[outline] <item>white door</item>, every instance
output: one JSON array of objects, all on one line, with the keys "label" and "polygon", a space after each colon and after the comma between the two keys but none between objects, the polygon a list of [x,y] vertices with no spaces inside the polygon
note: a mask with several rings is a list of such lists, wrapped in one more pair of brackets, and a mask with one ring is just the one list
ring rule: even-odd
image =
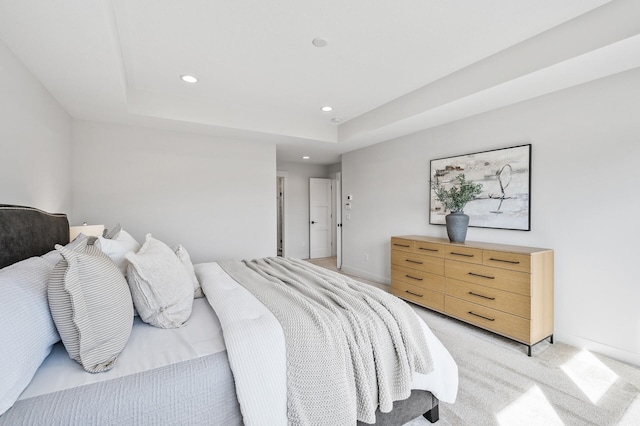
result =
[{"label": "white door", "polygon": [[310,199],[310,206],[309,210],[310,214],[310,258],[331,257],[331,242],[332,238],[331,215],[332,200],[331,199],[331,179],[317,178],[310,178],[310,189],[309,193]]}]

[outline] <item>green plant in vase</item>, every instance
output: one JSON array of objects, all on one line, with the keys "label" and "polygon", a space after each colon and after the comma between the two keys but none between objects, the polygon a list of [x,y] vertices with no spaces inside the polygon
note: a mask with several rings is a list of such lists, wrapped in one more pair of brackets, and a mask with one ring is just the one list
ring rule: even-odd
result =
[{"label": "green plant in vase", "polygon": [[436,199],[442,204],[446,211],[450,212],[445,218],[447,226],[447,232],[451,242],[465,242],[469,219],[468,215],[464,214],[464,208],[468,202],[475,200],[478,195],[482,192],[482,184],[477,184],[467,180],[464,174],[459,174],[453,179],[453,183],[447,190],[438,180],[431,181],[430,185],[434,192]]}]

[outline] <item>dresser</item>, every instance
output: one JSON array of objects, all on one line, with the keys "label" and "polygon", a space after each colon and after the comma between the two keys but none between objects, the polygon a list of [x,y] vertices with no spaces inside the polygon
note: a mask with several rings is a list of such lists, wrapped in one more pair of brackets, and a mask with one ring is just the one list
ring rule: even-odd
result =
[{"label": "dresser", "polygon": [[477,242],[453,243],[446,239],[418,236],[399,236],[391,238],[391,293],[401,298],[520,342],[528,346],[528,355],[531,356],[531,347],[548,337],[553,344],[554,303],[554,250],[547,249]]}]

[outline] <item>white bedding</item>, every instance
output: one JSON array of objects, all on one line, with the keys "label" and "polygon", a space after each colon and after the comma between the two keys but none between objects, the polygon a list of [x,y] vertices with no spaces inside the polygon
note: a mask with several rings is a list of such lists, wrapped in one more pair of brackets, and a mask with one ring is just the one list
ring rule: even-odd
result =
[{"label": "white bedding", "polygon": [[[194,299],[192,315],[184,327],[175,329],[160,329],[146,324],[136,317],[131,337],[113,369],[104,373],[90,374],[69,357],[62,344],[58,343],[38,370],[32,381],[19,398],[23,399],[71,388],[130,375],[227,350],[236,385],[236,390],[245,425],[287,424],[286,354],[284,334],[278,322],[271,312],[243,287],[237,283],[215,263],[202,263],[194,266],[207,298]],[[428,374],[414,373],[412,389],[428,390],[443,402],[453,403],[456,398],[458,383],[457,366],[448,351],[425,324],[421,321],[434,363],[434,371]]]},{"label": "white bedding", "polygon": [[19,400],[101,381],[113,379],[220,352],[225,350],[225,346],[220,323],[215,313],[205,299],[194,299],[192,314],[185,327],[173,329],[160,329],[144,323],[136,316],[130,339],[112,370],[97,374],[89,374],[77,363],[70,358],[61,342],[55,345],[50,355],[46,358],[29,385],[20,396]]},{"label": "white bedding", "polygon": [[247,290],[230,277],[217,263],[194,264],[194,269],[207,299],[216,312],[224,329],[229,361],[236,385],[236,392],[245,425],[287,425],[287,394],[285,337],[279,323],[270,311]]},{"label": "white bedding", "polygon": [[[216,263],[195,264],[195,271],[211,305],[217,313],[225,333],[229,359],[236,383],[236,389],[245,425],[276,424],[287,424],[286,389],[286,351],[284,335],[275,317],[248,291],[236,282]],[[439,400],[449,403],[455,402],[458,385],[458,375],[457,366],[450,354],[424,322],[420,321],[432,355],[434,370],[428,374],[414,373],[412,388],[431,391]]]}]

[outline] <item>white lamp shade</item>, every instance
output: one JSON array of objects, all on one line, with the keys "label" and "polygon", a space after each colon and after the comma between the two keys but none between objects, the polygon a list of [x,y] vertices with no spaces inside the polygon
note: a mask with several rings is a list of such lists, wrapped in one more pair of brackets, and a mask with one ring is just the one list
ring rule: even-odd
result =
[{"label": "white lamp shade", "polygon": [[105,228],[104,225],[88,225],[84,224],[79,226],[70,226],[70,241],[72,241],[81,233],[87,236],[91,236],[96,237],[101,236]]}]

